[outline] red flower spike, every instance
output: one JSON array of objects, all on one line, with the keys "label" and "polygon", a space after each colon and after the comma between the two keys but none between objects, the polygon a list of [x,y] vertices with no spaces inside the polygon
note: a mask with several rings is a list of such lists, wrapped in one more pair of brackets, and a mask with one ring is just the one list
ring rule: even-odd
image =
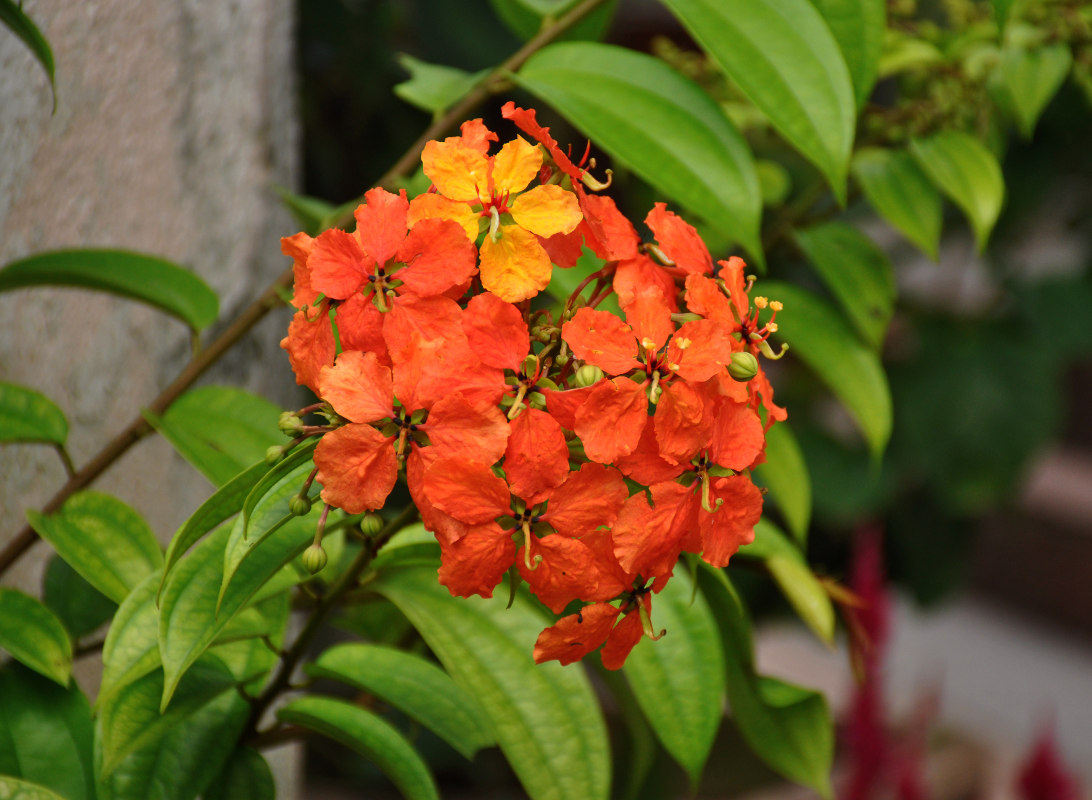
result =
[{"label": "red flower spike", "polygon": [[395,416],[393,405],[393,384],[389,368],[380,364],[375,354],[349,351],[340,354],[332,367],[326,366],[321,369],[319,382],[320,396],[329,403],[340,416],[355,423],[368,423]]},{"label": "red flower spike", "polygon": [[298,309],[309,306],[319,299],[320,293],[311,288],[310,277],[310,269],[307,264],[308,259],[314,247],[314,239],[304,231],[289,237],[281,237],[281,250],[283,254],[293,259],[294,287],[292,305]]},{"label": "red flower spike", "polygon": [[425,491],[434,505],[442,511],[459,520],[471,525],[486,523],[510,512],[510,491],[504,480],[496,476],[487,464],[455,458],[443,458],[436,461],[426,472],[424,478]]},{"label": "red flower spike", "polygon": [[704,242],[694,227],[667,209],[665,203],[656,203],[653,208],[646,217],[645,222],[654,233],[660,248],[676,265],[686,273],[711,275],[713,270],[712,259]]},{"label": "red flower spike", "polygon": [[613,524],[628,494],[625,483],[618,471],[600,464],[584,463],[578,471],[569,473],[563,484],[554,494],[542,519],[550,524],[562,536],[581,537],[591,533],[601,526],[609,526]]},{"label": "red flower spike", "polygon": [[602,369],[610,375],[620,375],[642,367],[636,359],[636,341],[630,326],[611,313],[585,307],[578,310],[572,318],[562,326],[563,336],[577,358]]},{"label": "red flower spike", "polygon": [[625,378],[616,378],[599,382],[592,389],[587,400],[576,412],[574,430],[580,438],[589,459],[605,464],[612,463],[633,452],[639,442],[647,416],[647,399],[644,386]]},{"label": "red flower spike", "polygon": [[[516,555],[516,563],[522,577],[539,600],[556,614],[561,613],[569,603],[595,592],[599,582],[599,575],[590,552],[586,546],[578,540],[552,534],[541,538],[531,537],[529,554],[521,546]],[[533,564],[532,568],[528,568],[527,563]]]},{"label": "red flower spike", "polygon": [[333,331],[328,315],[328,302],[323,302],[316,308],[307,308],[297,311],[289,326],[287,335],[280,343],[281,348],[286,349],[298,385],[305,385],[318,395],[319,391],[319,378],[321,367],[334,364],[336,346]]},{"label": "red flower spike", "polygon": [[314,462],[318,470],[316,479],[323,487],[321,494],[323,501],[353,514],[382,508],[397,479],[398,463],[390,440],[367,424],[349,424],[326,434],[315,449]]},{"label": "red flower spike", "polygon": [[504,464],[505,471],[512,493],[525,500],[529,506],[540,502],[565,481],[569,474],[569,452],[561,426],[546,412],[529,408],[521,412],[510,424],[510,432]]},{"label": "red flower spike", "polygon": [[510,532],[502,530],[494,521],[471,527],[459,540],[448,543],[441,539],[441,566],[439,570],[439,581],[455,596],[468,597],[475,594],[489,599],[516,556],[516,548]]},{"label": "red flower spike", "polygon": [[462,317],[462,327],[471,348],[486,365],[518,372],[524,358],[530,350],[530,342],[528,326],[518,308],[490,293],[484,293],[471,298]]}]

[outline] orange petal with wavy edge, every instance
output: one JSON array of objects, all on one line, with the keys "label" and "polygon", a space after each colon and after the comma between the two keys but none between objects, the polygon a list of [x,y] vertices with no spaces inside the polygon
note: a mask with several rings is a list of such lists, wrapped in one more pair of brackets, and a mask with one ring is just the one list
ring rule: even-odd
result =
[{"label": "orange petal with wavy edge", "polygon": [[734,330],[738,330],[740,321],[733,317],[730,301],[716,281],[704,275],[692,274],[687,276],[685,284],[687,310],[706,318],[719,321],[729,326]]},{"label": "orange petal with wavy edge", "polygon": [[530,340],[528,326],[518,308],[493,294],[483,293],[471,298],[462,317],[462,327],[471,348],[486,365],[518,372],[530,349]]},{"label": "orange petal with wavy edge", "polygon": [[546,412],[535,409],[527,408],[509,423],[510,434],[505,455],[504,470],[512,492],[532,506],[540,502],[565,481],[569,473],[569,453],[561,426]]},{"label": "orange petal with wavy edge", "polygon": [[606,601],[614,598],[632,586],[636,576],[625,572],[619,564],[614,554],[614,546],[612,532],[607,529],[598,529],[582,536],[580,541],[585,544],[593,557],[594,563],[600,574],[598,589],[586,599],[597,601]]},{"label": "orange petal with wavy edge", "polygon": [[546,389],[541,390],[546,399],[547,411],[567,430],[574,430],[577,410],[583,405],[595,386],[588,386],[561,391]]},{"label": "orange petal with wavy edge", "polygon": [[470,403],[497,404],[508,388],[504,382],[503,370],[483,364],[469,347],[464,335],[445,343],[434,351],[434,355],[428,358],[422,357],[417,387],[412,388],[420,408],[431,408],[441,399],[453,393],[462,393]]},{"label": "orange petal with wavy edge", "polygon": [[492,191],[502,197],[509,193],[514,194],[523,190],[537,175],[542,165],[542,153],[538,148],[519,136],[505,144],[493,158],[492,169]]},{"label": "orange petal with wavy edge", "polygon": [[408,222],[411,230],[425,219],[444,219],[454,221],[462,227],[469,241],[473,242],[477,240],[480,230],[480,212],[474,210],[467,202],[453,200],[436,193],[427,193],[416,196],[410,203]]},{"label": "orange petal with wavy edge", "polygon": [[559,233],[568,233],[574,231],[582,220],[582,214],[575,194],[557,185],[550,184],[537,186],[519,195],[509,208],[514,222],[522,228],[540,236],[549,237]]},{"label": "orange petal with wavy edge", "polygon": [[720,268],[719,275],[729,292],[731,301],[740,315],[745,315],[750,305],[744,274],[746,263],[739,256],[732,256],[726,261],[717,261]]},{"label": "orange petal with wavy edge", "polygon": [[637,350],[637,341],[630,326],[609,312],[583,307],[567,322],[562,326],[562,335],[576,357],[613,375],[625,374],[642,366],[636,358]]},{"label": "orange petal with wavy edge", "polygon": [[498,142],[498,136],[485,126],[481,118],[465,121],[460,126],[460,137],[464,144],[483,154],[487,154],[491,142]]},{"label": "orange petal with wavy edge", "polygon": [[[635,609],[626,613],[621,621],[611,631],[601,653],[602,665],[609,670],[617,670],[622,668],[631,651],[641,639],[643,635],[643,631],[639,613]],[[650,597],[646,595],[637,600],[645,605],[647,611],[650,607]]]},{"label": "orange petal with wavy edge", "polygon": [[664,302],[661,294],[656,287],[647,287],[637,293],[630,304],[623,306],[626,317],[641,348],[655,353],[664,345],[675,330],[675,325],[671,318],[671,310]]},{"label": "orange petal with wavy edge", "polygon": [[489,599],[511,565],[516,554],[516,547],[509,532],[503,530],[494,521],[472,527],[464,536],[449,544],[441,540],[441,566],[439,570],[439,581],[455,596],[468,597],[476,594]]},{"label": "orange petal with wavy edge", "polygon": [[505,452],[509,434],[509,425],[503,414],[495,404],[471,403],[460,392],[439,399],[430,410],[427,421],[418,427],[428,435],[430,444],[426,450],[434,451],[437,457],[454,457],[491,465],[499,461]]},{"label": "orange petal with wavy edge", "polygon": [[583,225],[581,225],[568,234],[561,233],[548,237],[539,237],[539,241],[547,253],[550,259],[556,266],[568,269],[576,265],[583,253],[584,240]]},{"label": "orange petal with wavy edge", "polygon": [[620,261],[637,257],[640,239],[632,223],[618,209],[613,199],[608,196],[590,194],[578,189],[578,195],[586,229],[585,234],[588,246],[602,259],[610,261]]},{"label": "orange petal with wavy edge", "polygon": [[310,305],[319,298],[320,294],[313,289],[310,282],[310,267],[306,264],[314,246],[314,239],[304,231],[289,237],[281,237],[281,250],[283,254],[293,259],[293,292],[292,305],[299,309]]},{"label": "orange petal with wavy edge", "polygon": [[404,188],[398,195],[377,187],[370,190],[365,194],[365,203],[357,206],[354,213],[357,224],[357,235],[363,248],[379,266],[384,266],[394,257],[407,233],[407,222],[408,202]]},{"label": "orange petal with wavy edge", "polygon": [[314,462],[318,470],[316,480],[324,486],[321,495],[323,501],[353,514],[382,508],[397,479],[398,465],[392,445],[392,438],[384,436],[368,424],[349,424],[326,434],[315,449]]},{"label": "orange petal with wavy edge", "polygon": [[639,292],[653,287],[659,291],[663,303],[674,313],[678,311],[678,304],[674,279],[665,268],[654,262],[648,256],[639,255],[633,258],[622,261],[616,267],[613,280],[613,287],[621,306],[625,307],[631,303]]},{"label": "orange petal with wavy edge", "polygon": [[465,339],[461,327],[462,312],[457,303],[449,298],[438,296],[425,297],[407,293],[395,299],[389,312],[383,316],[383,334],[392,353],[397,351],[410,342],[414,333],[424,340],[440,339],[446,341]]},{"label": "orange petal with wavy edge", "polygon": [[452,200],[470,202],[488,198],[490,159],[457,137],[440,142],[432,140],[425,145],[422,155],[422,162],[425,173],[441,195]]},{"label": "orange petal with wavy edge", "polygon": [[723,501],[722,505],[712,514],[699,507],[698,523],[702,544],[702,559],[715,567],[722,567],[727,565],[731,556],[741,547],[754,541],[754,527],[761,517],[763,501],[762,494],[746,476],[735,475],[727,477],[713,479],[710,489],[712,502]]},{"label": "orange petal with wavy edge", "polygon": [[656,203],[645,219],[646,224],[654,232],[659,247],[679,268],[686,272],[711,275],[713,270],[712,260],[707,247],[694,227],[672,212],[668,211],[665,203]]},{"label": "orange petal with wavy edge", "polygon": [[375,354],[356,351],[345,351],[340,354],[332,367],[322,367],[319,378],[320,396],[329,403],[340,416],[357,423],[367,423],[394,416],[393,403],[393,386],[390,369],[380,364]]},{"label": "orange petal with wavy edge", "polygon": [[442,294],[452,288],[467,283],[477,272],[477,249],[456,221],[442,219],[428,219],[420,221],[406,237],[397,254],[397,260],[408,265],[394,274],[403,283],[398,292],[410,292],[422,296]]},{"label": "orange petal with wavy edge", "polygon": [[487,234],[480,248],[480,278],[485,288],[506,302],[514,303],[534,297],[548,285],[552,275],[552,265],[546,252],[533,234],[515,225],[501,226],[499,238],[495,240]]},{"label": "orange petal with wavy edge", "polygon": [[563,617],[554,625],[543,630],[537,638],[533,653],[536,664],[556,659],[563,665],[574,663],[598,648],[605,642],[620,613],[619,609],[606,603],[598,603],[584,607],[579,613]]},{"label": "orange petal with wavy edge", "polygon": [[725,400],[718,406],[710,449],[710,453],[715,463],[733,470],[740,471],[752,465],[765,448],[765,438],[762,424],[758,416],[748,405]]},{"label": "orange petal with wavy edge", "polygon": [[674,463],[663,458],[655,431],[654,417],[647,417],[638,445],[632,453],[619,459],[615,463],[625,476],[647,486],[677,478],[687,466],[682,463]]},{"label": "orange petal with wavy edge", "polygon": [[526,555],[522,546],[517,552],[516,561],[520,574],[540,601],[555,613],[561,613],[569,603],[595,593],[598,587],[599,575],[594,563],[594,556],[582,542],[554,534],[540,538],[531,537],[530,559],[543,558],[533,570],[526,566]]},{"label": "orange petal with wavy edge", "polygon": [[714,417],[712,404],[706,404],[701,394],[684,381],[677,380],[665,386],[657,405],[654,420],[655,435],[660,447],[660,453],[666,460],[681,463],[687,462],[700,450],[706,448],[713,433]]},{"label": "orange petal with wavy edge", "polygon": [[776,421],[785,421],[788,415],[786,409],[775,404],[773,398],[774,394],[772,385],[764,371],[760,368],[756,376],[748,385],[752,386],[759,397],[762,405],[767,414],[767,429]]},{"label": "orange petal with wavy edge", "polygon": [[375,353],[382,364],[390,366],[391,360],[383,333],[384,316],[375,306],[371,298],[356,294],[338,305],[336,309],[336,320],[340,342],[344,351],[355,350]]},{"label": "orange petal with wavy edge", "polygon": [[673,530],[673,522],[680,505],[686,498],[688,490],[675,482],[666,482],[652,487],[653,505],[649,504],[642,491],[626,499],[612,530],[615,555],[622,569],[631,574],[639,574],[646,578],[670,574],[683,548],[683,530]]},{"label": "orange petal with wavy edge", "polygon": [[413,445],[406,461],[406,481],[412,499],[420,514],[422,523],[426,529],[434,533],[441,544],[454,542],[466,534],[470,527],[441,511],[432,504],[424,489],[424,476],[428,469],[437,459],[432,453],[434,447],[420,447]]},{"label": "orange petal with wavy edge", "polygon": [[670,368],[679,376],[692,382],[703,382],[716,376],[730,360],[733,351],[732,340],[727,328],[720,322],[705,319],[686,322],[680,326],[668,344],[666,359]]},{"label": "orange petal with wavy edge", "polygon": [[308,308],[297,311],[290,323],[286,337],[280,342],[280,346],[286,350],[298,384],[307,386],[318,395],[319,377],[321,367],[333,364],[336,351],[336,346],[332,327],[328,315],[328,303],[324,301],[316,308]]},{"label": "orange petal with wavy edge", "polygon": [[595,463],[584,463],[578,471],[569,473],[567,479],[552,495],[543,520],[549,522],[559,534],[570,537],[580,537],[592,532],[602,526],[609,526],[613,524],[628,494],[626,485],[620,473],[615,469]]},{"label": "orange petal with wavy edge", "polygon": [[308,262],[311,272],[311,285],[314,290],[334,299],[345,299],[364,288],[368,287],[374,261],[364,250],[355,236],[339,229],[331,229],[323,232],[316,240]]},{"label": "orange petal with wavy edge", "polygon": [[623,378],[598,383],[575,415],[575,430],[584,445],[585,452],[589,459],[603,463],[611,463],[633,451],[639,441],[647,416],[647,399],[644,386]]},{"label": "orange petal with wavy edge", "polygon": [[442,511],[470,525],[480,524],[510,513],[510,494],[507,484],[493,473],[489,465],[457,458],[440,458],[428,469],[424,477],[424,489],[432,503]]}]

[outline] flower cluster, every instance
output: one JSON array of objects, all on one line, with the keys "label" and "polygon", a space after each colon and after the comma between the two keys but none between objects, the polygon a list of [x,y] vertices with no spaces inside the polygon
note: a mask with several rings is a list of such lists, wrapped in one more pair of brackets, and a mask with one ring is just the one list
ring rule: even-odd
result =
[{"label": "flower cluster", "polygon": [[[539,635],[534,659],[572,663],[602,645],[603,665],[616,670],[643,634],[657,638],[651,623],[651,597],[664,586],[683,551],[721,567],[751,538],[764,501],[749,472],[763,457],[766,430],[783,416],[756,356],[774,356],[767,342],[779,304],[749,296],[743,261],[735,256],[716,265],[695,229],[660,203],[644,219],[655,241],[645,243],[583,164],[572,161],[530,111],[507,103],[502,114],[538,144],[518,136],[493,151],[499,138],[478,119],[463,124],[460,135],[427,144],[421,157],[431,190],[414,198],[373,188],[355,212],[356,231],[328,230],[314,238],[302,233],[283,239],[283,251],[295,260],[295,314],[283,343],[299,382],[316,392],[332,425],[313,429],[323,435],[313,454],[323,501],[351,513],[380,509],[401,476],[442,551],[439,579],[454,595],[490,597],[506,573],[520,577],[543,604],[564,617]],[[562,302],[545,302],[554,268],[569,269],[589,250],[604,264]],[[613,294],[621,315],[599,308]]]}]

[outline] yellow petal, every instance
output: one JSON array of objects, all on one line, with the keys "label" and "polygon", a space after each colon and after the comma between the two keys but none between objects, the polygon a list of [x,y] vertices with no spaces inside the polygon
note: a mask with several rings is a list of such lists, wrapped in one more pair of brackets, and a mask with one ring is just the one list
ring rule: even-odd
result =
[{"label": "yellow petal", "polygon": [[524,189],[538,173],[542,164],[542,153],[538,148],[519,137],[505,144],[494,158],[493,173],[494,191],[502,195],[507,192],[515,193]]},{"label": "yellow petal", "polygon": [[515,225],[500,227],[500,237],[495,241],[487,234],[481,246],[480,277],[485,288],[506,302],[515,303],[535,296],[547,286],[552,274],[552,265],[549,257],[534,235]]},{"label": "yellow petal", "polygon": [[521,227],[540,236],[549,237],[559,233],[569,233],[576,228],[582,218],[578,200],[575,194],[556,185],[549,184],[536,187],[520,195],[510,207],[513,220]]},{"label": "yellow petal", "polygon": [[429,141],[422,152],[422,162],[425,173],[442,195],[450,199],[468,202],[487,197],[489,160],[487,156],[469,146],[455,136],[442,142]]},{"label": "yellow petal", "polygon": [[408,227],[412,228],[416,223],[423,219],[434,218],[449,219],[456,222],[462,226],[471,242],[475,242],[479,234],[479,222],[480,214],[465,202],[454,201],[435,193],[427,193],[415,197],[410,203],[407,221]]}]

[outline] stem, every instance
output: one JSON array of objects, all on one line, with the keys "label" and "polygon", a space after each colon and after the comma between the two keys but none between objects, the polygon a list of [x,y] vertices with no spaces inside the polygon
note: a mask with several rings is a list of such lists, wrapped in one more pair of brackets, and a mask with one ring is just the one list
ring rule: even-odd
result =
[{"label": "stem", "polygon": [[416,506],[410,504],[380,530],[375,537],[368,540],[350,566],[320,600],[291,648],[286,652],[273,680],[255,701],[252,707],[247,729],[254,736],[262,716],[276,697],[289,685],[292,674],[328,615],[344,594],[356,585],[360,577],[384,544],[396,533],[412,521],[417,514]]}]

